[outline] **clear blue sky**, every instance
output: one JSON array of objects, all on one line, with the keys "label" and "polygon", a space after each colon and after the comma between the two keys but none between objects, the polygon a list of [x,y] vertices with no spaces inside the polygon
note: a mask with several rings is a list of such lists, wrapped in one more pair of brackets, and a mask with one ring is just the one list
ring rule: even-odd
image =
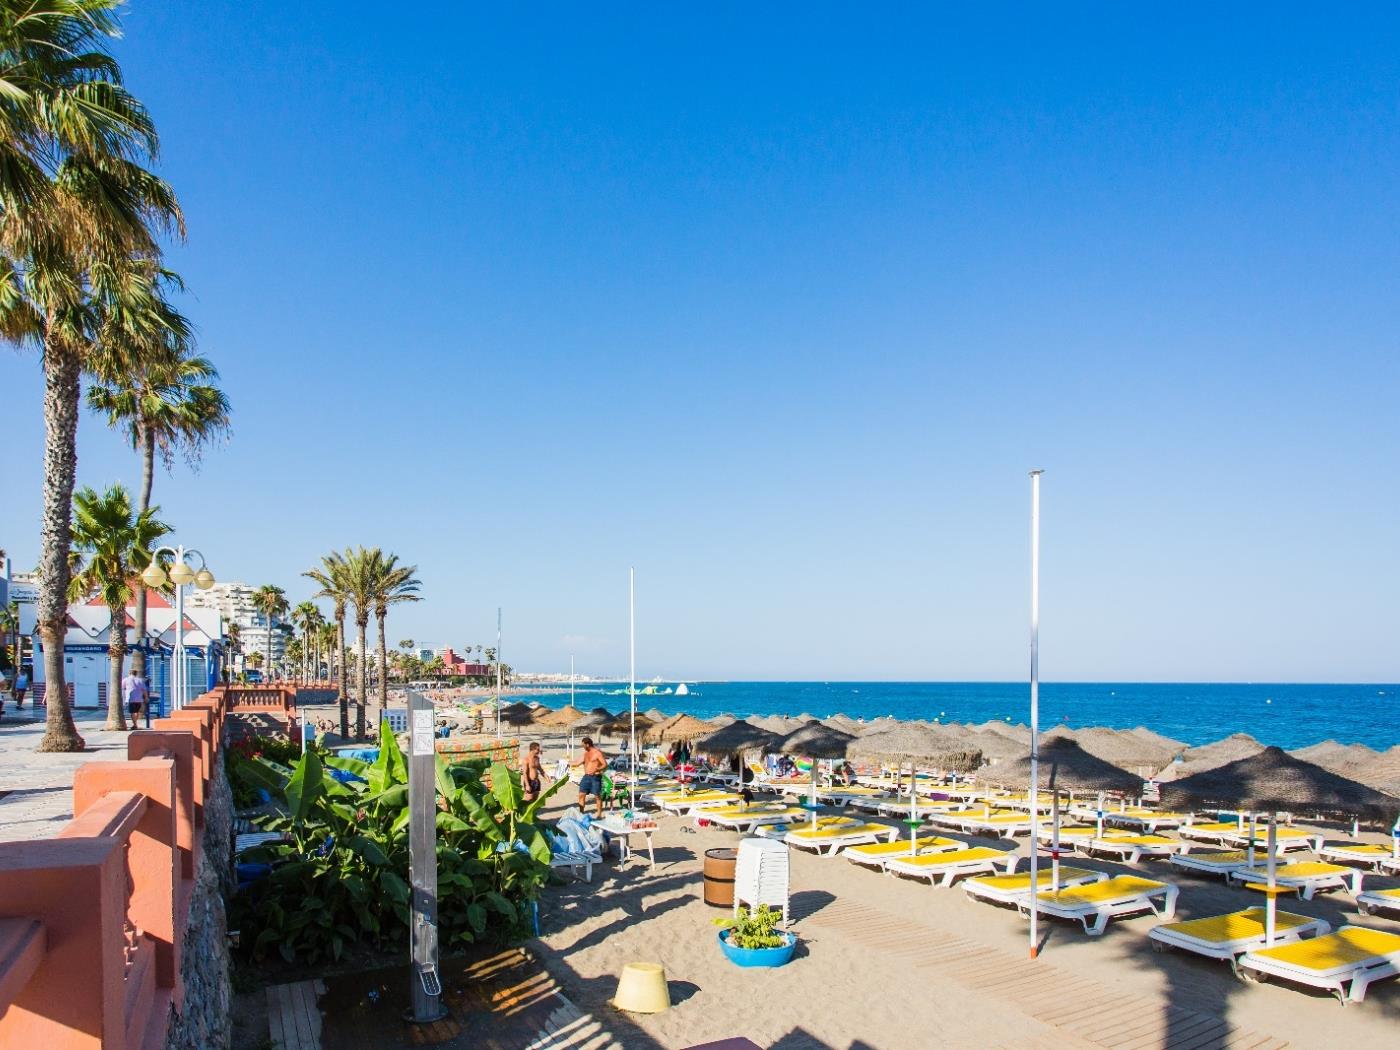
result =
[{"label": "clear blue sky", "polygon": [[[427,601],[392,617],[390,634],[434,645],[492,641],[496,605],[506,606],[506,658],[525,670],[626,671],[626,566],[638,566],[639,674],[689,677],[1008,679],[1026,674],[1029,467],[1045,467],[1043,675],[1060,679],[1394,681],[1399,678],[1400,334],[1400,16],[1279,9],[1008,8],[973,20],[911,8],[705,6],[688,12],[622,4],[497,16],[438,1],[389,18],[383,5],[134,1],[118,54],[164,134],[163,166],[188,210],[190,241],[171,255],[193,290],[187,305],[236,405],[236,436],[197,473],[158,477],[156,501],[225,579],[278,583],[303,598],[298,572],[331,546],[379,544],[420,565]],[[41,428],[37,358],[0,354],[7,437],[0,536],[25,565],[37,555]],[[80,434],[81,481],[136,480],[135,457],[89,416]]]}]

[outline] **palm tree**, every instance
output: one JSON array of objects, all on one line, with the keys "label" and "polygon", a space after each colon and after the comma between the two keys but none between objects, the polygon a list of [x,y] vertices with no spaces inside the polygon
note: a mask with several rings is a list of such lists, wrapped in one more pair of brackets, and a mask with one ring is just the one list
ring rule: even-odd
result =
[{"label": "palm tree", "polygon": [[100,594],[110,613],[108,711],[107,729],[122,730],[126,728],[121,691],[126,647],[127,616],[126,609],[140,565],[148,565],[155,542],[172,530],[153,516],[157,508],[135,510],[127,490],[117,483],[101,494],[88,487],[75,493],[73,532],[75,553],[69,598],[73,601]]},{"label": "palm tree", "polygon": [[252,602],[254,608],[264,616],[266,621],[266,660],[269,677],[273,673],[274,665],[272,650],[272,637],[275,622],[277,618],[286,614],[288,610],[288,604],[284,590],[273,585],[263,585],[254,592]]},{"label": "palm tree", "polygon": [[350,594],[348,561],[353,556],[348,547],[344,555],[334,552],[322,557],[320,567],[307,571],[302,574],[317,583],[321,588],[314,597],[328,598],[332,603],[336,634],[335,649],[339,683],[340,735],[349,738],[348,690],[347,671],[345,659],[345,622]]},{"label": "palm tree", "polygon": [[421,584],[414,576],[417,566],[400,566],[396,554],[385,555],[376,547],[371,553],[371,573],[373,602],[377,625],[379,687],[381,711],[388,708],[387,652],[385,623],[389,605],[422,600],[418,594]]},{"label": "palm tree", "polygon": [[246,657],[245,663],[250,665],[255,669],[260,668],[264,662],[263,654],[257,650],[253,650]]},{"label": "palm tree", "polygon": [[345,563],[347,593],[349,601],[354,607],[357,633],[357,694],[356,739],[364,738],[368,685],[367,625],[376,600],[378,551],[372,552],[361,546],[352,552],[347,549]]},{"label": "palm tree", "polygon": [[159,255],[159,233],[184,233],[179,206],[169,186],[143,166],[155,156],[159,140],[145,107],[123,88],[119,67],[104,47],[118,33],[115,12],[121,0],[0,0],[0,335],[17,344],[41,348],[44,379],[45,446],[38,631],[43,644],[48,697],[46,730],[39,751],[73,751],[83,749],[67,700],[64,666],[81,368],[103,334],[119,329],[148,329],[161,323],[149,306],[150,270]]},{"label": "palm tree", "polygon": [[[105,413],[110,427],[125,431],[133,448],[142,455],[143,475],[139,507],[142,511],[150,505],[156,454],[160,454],[168,470],[172,469],[175,450],[182,449],[189,464],[196,465],[203,444],[229,429],[229,402],[214,383],[219,374],[206,358],[190,356],[189,323],[160,295],[160,301],[167,323],[147,333],[118,332],[102,345],[93,369],[99,382],[88,389],[87,402],[92,410]],[[136,638],[145,639],[148,597],[143,587],[137,592],[134,615]],[[139,675],[145,674],[145,648],[138,648],[133,655],[133,671]]]},{"label": "palm tree", "polygon": [[[226,651],[230,660],[242,652],[241,626],[236,622],[230,622],[225,630],[225,639]],[[228,669],[232,674],[232,667]]]},{"label": "palm tree", "polygon": [[318,630],[318,654],[324,654],[327,679],[333,675],[338,629],[336,623],[326,622]]},{"label": "palm tree", "polygon": [[301,672],[304,680],[306,676],[306,662],[312,648],[311,638],[314,630],[318,628],[323,620],[321,612],[312,601],[302,601],[291,612],[291,620],[302,632],[303,644],[298,647],[301,657]]}]

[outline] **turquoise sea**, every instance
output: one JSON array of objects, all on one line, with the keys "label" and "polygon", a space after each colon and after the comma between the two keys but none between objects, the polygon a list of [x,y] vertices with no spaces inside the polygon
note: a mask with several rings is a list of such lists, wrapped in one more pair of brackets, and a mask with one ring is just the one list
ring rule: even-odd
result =
[{"label": "turquoise sea", "polygon": [[[1040,685],[1040,714],[1042,729],[1061,724],[1076,728],[1093,725],[1120,728],[1143,726],[1193,745],[1205,743],[1236,732],[1246,732],[1270,744],[1292,749],[1330,738],[1384,749],[1400,743],[1400,684],[1261,684],[1075,683],[1053,682]],[[839,712],[868,720],[879,716],[977,723],[992,719],[1029,722],[1029,687],[1027,683],[849,682],[793,682],[687,682],[688,696],[665,692],[638,696],[638,711],[655,707],[668,714],[684,711],[704,718],[723,713],[739,716],[777,714],[825,717]],[[577,687],[575,705],[584,709],[602,706],[617,712],[627,707],[627,683],[591,683]],[[567,691],[537,697],[549,706],[561,706],[568,701]],[[652,689],[674,691],[675,683],[652,685]]]}]

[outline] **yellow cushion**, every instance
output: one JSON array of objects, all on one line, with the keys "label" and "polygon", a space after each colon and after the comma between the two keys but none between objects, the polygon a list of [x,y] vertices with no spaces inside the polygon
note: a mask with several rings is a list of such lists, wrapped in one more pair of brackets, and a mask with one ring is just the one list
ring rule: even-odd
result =
[{"label": "yellow cushion", "polygon": [[1058,893],[1044,892],[1038,894],[1039,899],[1057,903],[1074,905],[1079,904],[1092,905],[1124,897],[1163,889],[1168,884],[1131,876],[1118,876],[1099,882],[1061,889]]},{"label": "yellow cushion", "polygon": [[1138,846],[1159,845],[1177,845],[1176,840],[1156,835],[1106,835],[1102,841]]},{"label": "yellow cushion", "polygon": [[[1337,874],[1352,874],[1354,869],[1334,864],[1317,861],[1307,861],[1276,866],[1276,875],[1280,878],[1305,878]],[[1267,870],[1260,865],[1250,876],[1250,881],[1267,881]]]},{"label": "yellow cushion", "polygon": [[1370,856],[1389,856],[1392,852],[1392,847],[1383,845],[1363,843],[1340,843],[1325,847],[1330,851],[1344,851],[1351,854]]},{"label": "yellow cushion", "polygon": [[1242,830],[1236,822],[1214,822],[1191,824],[1188,830],[1194,832],[1205,832],[1209,833],[1222,832],[1233,832]]},{"label": "yellow cushion", "polygon": [[[870,856],[891,854],[897,855],[901,852],[909,852],[911,847],[907,839],[851,847],[847,852]],[[920,850],[955,845],[955,840],[934,836],[932,837],[921,837],[915,840],[915,848]]]},{"label": "yellow cushion", "polygon": [[[981,876],[968,880],[972,883],[994,889],[1009,891],[1029,890],[1031,883],[1029,871],[1024,873],[990,876]],[[1097,874],[1087,869],[1063,866],[1059,870],[1059,876],[1062,881],[1082,878]],[[1051,884],[1053,874],[1049,866],[1043,866],[1038,870],[1036,886]]]},{"label": "yellow cushion", "polygon": [[934,867],[948,865],[955,865],[972,861],[987,860],[1006,860],[1008,852],[985,847],[977,847],[963,850],[922,855],[910,858],[902,862],[922,867]]},{"label": "yellow cushion", "polygon": [[789,834],[800,838],[817,840],[827,838],[843,837],[851,835],[874,833],[888,833],[891,829],[885,825],[877,824],[855,823],[856,824],[839,825],[812,830],[811,828],[790,831]]},{"label": "yellow cushion", "polygon": [[1400,935],[1358,927],[1346,927],[1331,934],[1281,946],[1259,950],[1252,954],[1309,970],[1330,971],[1366,962],[1380,956],[1400,953]]},{"label": "yellow cushion", "polygon": [[[1215,943],[1230,943],[1254,937],[1263,937],[1266,933],[1266,908],[1253,907],[1241,911],[1173,923],[1165,927],[1176,933],[1199,940]],[[1283,911],[1277,911],[1275,917],[1276,930],[1286,931],[1314,921],[1306,917]]]}]

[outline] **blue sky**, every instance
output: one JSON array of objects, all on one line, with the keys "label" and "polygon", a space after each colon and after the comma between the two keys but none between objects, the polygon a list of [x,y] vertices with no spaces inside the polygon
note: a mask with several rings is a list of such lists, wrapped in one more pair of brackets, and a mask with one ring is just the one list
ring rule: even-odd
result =
[{"label": "blue sky", "polygon": [[[1400,677],[1397,288],[1400,271],[1400,18],[1294,9],[1046,12],[1011,6],[978,18],[892,6],[873,16],[841,6],[539,9],[530,16],[430,2],[395,20],[373,5],[133,2],[118,55],[163,130],[163,167],[187,208],[190,240],[170,255],[192,288],[187,306],[236,406],[235,437],[199,470],[157,478],[156,501],[223,578],[278,583],[302,598],[298,573],[330,547],[376,543],[419,565],[427,600],[391,619],[390,636],[435,645],[491,642],[497,604],[506,606],[506,658],[526,670],[626,671],[626,566],[638,566],[638,671],[643,677],[1017,679],[1027,667],[1028,468],[1044,467],[1043,675],[1067,680],[1395,680]],[[37,359],[0,353],[8,443],[0,533],[23,565],[36,556],[42,437]],[[136,480],[135,458],[90,416],[80,434],[81,481]]]}]

